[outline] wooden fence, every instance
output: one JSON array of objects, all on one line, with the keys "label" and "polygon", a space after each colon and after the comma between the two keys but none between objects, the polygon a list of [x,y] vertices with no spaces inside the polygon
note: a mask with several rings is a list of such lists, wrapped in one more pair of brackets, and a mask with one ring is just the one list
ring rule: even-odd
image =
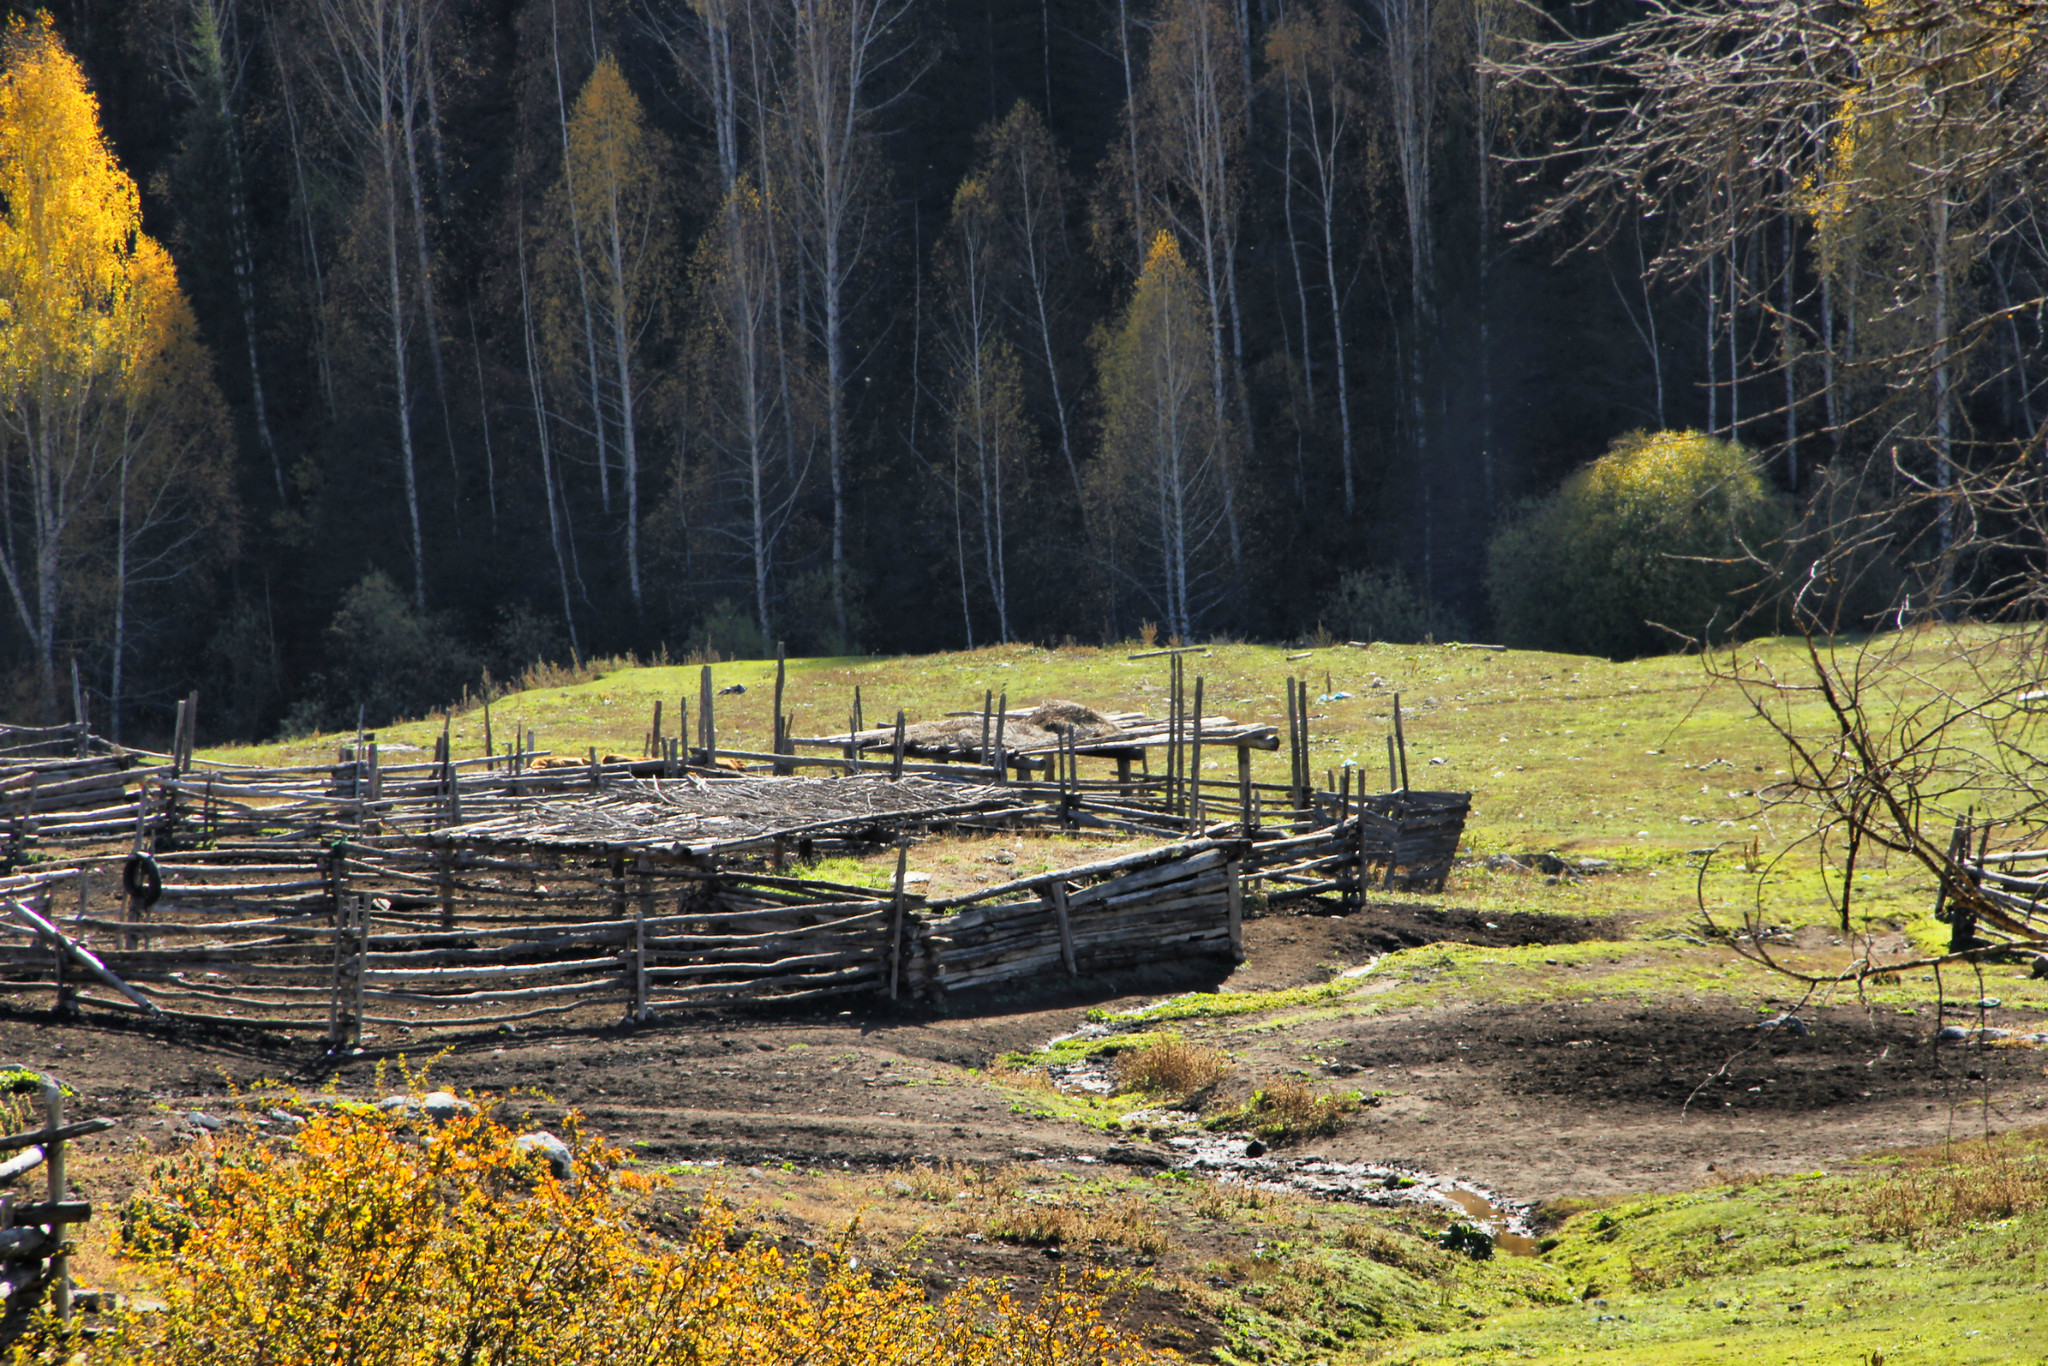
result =
[{"label": "wooden fence", "polygon": [[[19,1340],[37,1308],[46,1304],[59,1319],[69,1320],[73,1310],[67,1229],[91,1218],[90,1203],[70,1200],[66,1182],[66,1145],[68,1140],[111,1127],[113,1121],[101,1118],[66,1124],[63,1089],[58,1080],[11,1068],[0,1071],[0,1103],[26,1098],[32,1126],[0,1136],[0,1352]],[[24,1187],[41,1168],[45,1195],[38,1202]],[[43,1123],[32,1125],[38,1111]]]}]

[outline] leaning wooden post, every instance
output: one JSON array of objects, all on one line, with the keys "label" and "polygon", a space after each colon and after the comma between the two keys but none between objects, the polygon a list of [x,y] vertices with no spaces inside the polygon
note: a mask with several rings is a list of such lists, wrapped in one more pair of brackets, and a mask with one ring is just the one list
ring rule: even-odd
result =
[{"label": "leaning wooden post", "polygon": [[899,710],[896,716],[891,769],[891,779],[901,779],[903,772],[905,745],[906,717],[903,711]]},{"label": "leaning wooden post", "polygon": [[1409,786],[1408,769],[1399,692],[1393,698],[1394,748],[1399,760],[1399,776],[1398,789],[1405,793]]},{"label": "leaning wooden post", "polygon": [[1254,815],[1251,770],[1251,746],[1247,743],[1240,743],[1236,746],[1237,754],[1237,770],[1241,812],[1241,827],[1247,835],[1254,827]]},{"label": "leaning wooden post", "polygon": [[1203,823],[1203,806],[1201,792],[1201,757],[1202,745],[1201,730],[1204,707],[1204,679],[1198,675],[1195,685],[1190,751],[1189,803],[1191,831],[1198,831]]},{"label": "leaning wooden post", "polygon": [[483,754],[486,759],[494,762],[487,767],[494,766],[495,750],[490,707],[489,685],[486,679],[485,690],[482,704],[484,729]]},{"label": "leaning wooden post", "polygon": [[981,719],[981,734],[978,758],[984,767],[989,766],[992,723],[991,715],[994,699],[993,690],[985,690],[984,703]]},{"label": "leaning wooden post", "polygon": [[888,945],[888,995],[891,1000],[898,999],[906,912],[905,898],[908,840],[904,838],[898,842],[899,856],[894,881]]},{"label": "leaning wooden post", "polygon": [[1068,977],[1078,977],[1077,963],[1070,921],[1067,889],[1063,880],[1056,878],[1048,886],[1048,897],[1054,917],[1060,944],[1063,966]]}]

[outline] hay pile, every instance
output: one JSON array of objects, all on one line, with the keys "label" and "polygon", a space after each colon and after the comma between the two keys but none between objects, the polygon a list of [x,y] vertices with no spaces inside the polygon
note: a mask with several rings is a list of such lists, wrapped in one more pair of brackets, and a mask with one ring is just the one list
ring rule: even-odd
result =
[{"label": "hay pile", "polygon": [[[1049,699],[1021,717],[1013,712],[1004,723],[1002,735],[1004,749],[1012,752],[1053,748],[1065,738],[1084,745],[1121,735],[1121,727],[1094,709],[1072,701]],[[978,758],[982,740],[982,717],[974,714],[920,723],[905,728],[906,751],[929,755],[968,755]],[[887,748],[894,743],[893,737],[865,742],[864,748]],[[991,746],[994,739],[994,722],[991,717],[989,734]]]}]

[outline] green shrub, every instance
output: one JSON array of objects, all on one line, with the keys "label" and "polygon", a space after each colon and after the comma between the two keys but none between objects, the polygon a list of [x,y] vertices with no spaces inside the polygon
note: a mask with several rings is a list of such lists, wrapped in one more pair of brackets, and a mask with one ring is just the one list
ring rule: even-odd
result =
[{"label": "green shrub", "polygon": [[1446,607],[1427,595],[1399,569],[1364,568],[1345,575],[1323,607],[1323,626],[1343,639],[1411,644],[1453,640],[1462,634],[1458,620]]},{"label": "green shrub", "polygon": [[480,676],[479,665],[449,621],[435,614],[419,612],[382,571],[373,571],[344,594],[339,609],[327,630],[329,720],[344,727],[354,723],[359,707],[372,726],[449,705]]},{"label": "green shrub", "polygon": [[1556,492],[1529,505],[1497,534],[1489,547],[1488,588],[1498,630],[1506,644],[1623,658],[1670,649],[1674,632],[1707,641],[1727,638],[1756,603],[1763,572],[1748,555],[1768,556],[1789,525],[1784,501],[1763,480],[1753,451],[1698,432],[1634,432],[1617,439],[1606,454],[1569,477]]}]

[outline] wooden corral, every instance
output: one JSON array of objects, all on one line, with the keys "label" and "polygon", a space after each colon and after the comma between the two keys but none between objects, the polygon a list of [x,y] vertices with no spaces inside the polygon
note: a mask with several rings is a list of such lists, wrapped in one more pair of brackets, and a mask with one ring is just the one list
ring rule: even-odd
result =
[{"label": "wooden corral", "polygon": [[[777,749],[737,776],[705,704],[693,748],[651,726],[641,759],[590,754],[574,764],[552,762],[524,734],[489,757],[455,760],[445,738],[429,763],[385,765],[367,733],[329,764],[259,770],[193,762],[188,708],[169,755],[120,755],[121,801],[91,788],[92,824],[128,837],[89,849],[44,844],[28,831],[11,852],[41,861],[0,880],[0,972],[53,988],[58,1005],[319,1033],[341,1045],[378,1031],[480,1027],[607,1005],[632,1018],[675,1007],[867,993],[914,998],[1199,956],[1238,958],[1244,905],[1336,896],[1357,907],[1375,888],[1441,889],[1470,804],[1465,793],[1352,792],[1352,771],[1319,792],[1308,769],[1307,689],[1289,683],[1288,783],[1251,784],[1248,755],[1284,733],[1203,713],[1200,680],[1188,697],[1176,671],[1166,719],[1111,715],[1060,702],[1017,713],[1055,739],[1044,770],[1009,762],[1007,707],[967,715],[996,762],[907,764],[907,723],[890,728],[888,762],[867,762],[868,732],[826,738],[837,757],[802,760],[777,708]],[[905,885],[906,843],[938,830],[1117,829],[1161,841],[1116,858],[931,901]],[[889,890],[832,884],[804,874],[814,856],[898,845],[897,879]],[[1202,779],[1201,751],[1220,744],[1240,754],[1237,782]],[[793,776],[796,766],[824,765],[829,776]],[[1089,776],[1084,760],[1117,768]]]}]

